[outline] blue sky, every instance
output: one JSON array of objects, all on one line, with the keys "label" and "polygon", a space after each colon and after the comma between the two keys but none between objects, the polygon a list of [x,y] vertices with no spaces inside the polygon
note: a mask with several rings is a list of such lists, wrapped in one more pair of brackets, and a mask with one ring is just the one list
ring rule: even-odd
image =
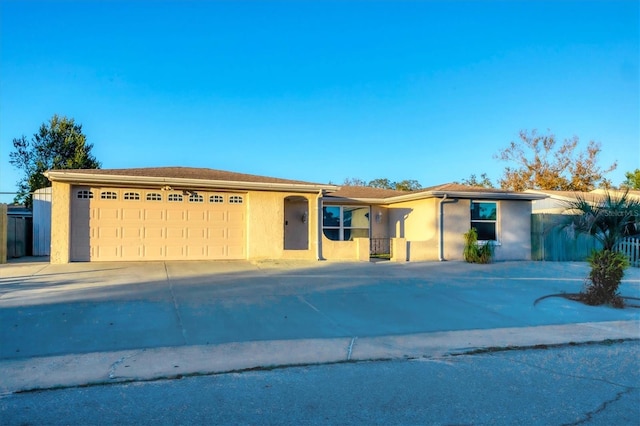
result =
[{"label": "blue sky", "polygon": [[55,113],[79,121],[103,168],[167,166],[195,166],[316,182],[340,183],[346,178],[416,179],[425,187],[486,173],[495,181],[506,165],[493,157],[524,129],[550,130],[562,139],[577,135],[585,148],[589,139],[602,143],[601,166],[618,161],[618,169],[608,176],[618,185],[626,172],[640,167],[640,6],[638,1],[285,1],[29,1],[1,0],[0,5],[0,191],[13,192],[20,173],[8,163],[13,137],[30,136]]}]

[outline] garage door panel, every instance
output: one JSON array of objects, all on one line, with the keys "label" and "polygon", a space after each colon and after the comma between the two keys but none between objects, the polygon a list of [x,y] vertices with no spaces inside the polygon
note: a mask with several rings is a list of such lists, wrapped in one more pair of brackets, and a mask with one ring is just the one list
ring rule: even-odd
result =
[{"label": "garage door panel", "polygon": [[136,245],[130,244],[132,245],[123,244],[121,249],[122,251],[122,257],[126,260],[136,260],[142,258],[143,251],[142,246]]},{"label": "garage door panel", "polygon": [[121,219],[120,213],[120,209],[116,208],[110,208],[102,207],[104,208],[97,209],[97,212],[96,219],[101,221],[106,220],[117,220]]},{"label": "garage door panel", "polygon": [[162,260],[166,258],[166,254],[163,245],[157,244],[150,244],[146,242],[142,249],[141,257],[145,259]]},{"label": "garage door panel", "polygon": [[146,208],[144,210],[143,217],[145,221],[164,221],[165,219],[164,215],[164,211],[160,209],[156,209]]},{"label": "garage door panel", "polygon": [[169,240],[177,239],[182,240],[185,238],[185,229],[183,228],[175,228],[167,227],[166,230],[166,238]]},{"label": "garage door panel", "polygon": [[[191,210],[187,211],[187,218],[190,222],[192,221],[207,222],[209,219],[209,212],[206,210],[195,210],[196,206],[193,206],[194,210]],[[198,205],[198,207],[202,208],[202,206]]]},{"label": "garage door panel", "polygon": [[166,220],[167,222],[180,221],[184,221],[186,218],[186,212],[183,210],[171,209],[167,209],[166,212]]},{"label": "garage door panel", "polygon": [[[72,237],[71,254],[72,260],[173,260],[206,259],[241,259],[246,257],[245,236],[246,222],[245,203],[231,204],[227,201],[235,195],[229,194],[198,192],[205,202],[174,201],[169,203],[167,194],[154,190],[133,190],[129,189],[74,187],[74,191],[93,191],[93,197],[78,197],[72,201]],[[100,198],[103,192],[116,193],[112,198]],[[139,193],[139,198],[130,198],[133,192]],[[245,194],[235,194],[243,200]]]},{"label": "garage door panel", "polygon": [[166,257],[167,259],[176,260],[184,259],[186,257],[185,254],[185,247],[181,245],[169,245],[165,247],[166,253]]},{"label": "garage door panel", "polygon": [[100,240],[109,239],[119,239],[121,236],[119,231],[119,227],[115,227],[106,225],[101,225],[97,230],[97,236]]},{"label": "garage door panel", "polygon": [[143,230],[142,228],[134,227],[130,227],[124,226],[122,229],[122,238],[125,239],[142,239],[144,234]]},{"label": "garage door panel", "polygon": [[134,220],[138,221],[142,219],[143,217],[143,210],[142,210],[138,208],[123,208],[122,211],[122,220],[125,221]]},{"label": "garage door panel", "polygon": [[97,257],[101,260],[122,260],[122,258],[119,245],[111,245],[107,244],[102,244],[96,247],[94,251],[96,257]]},{"label": "garage door panel", "polygon": [[165,234],[164,233],[164,228],[156,228],[144,227],[143,230],[143,235],[145,239],[146,240],[150,241],[156,239],[160,239],[164,238]]}]

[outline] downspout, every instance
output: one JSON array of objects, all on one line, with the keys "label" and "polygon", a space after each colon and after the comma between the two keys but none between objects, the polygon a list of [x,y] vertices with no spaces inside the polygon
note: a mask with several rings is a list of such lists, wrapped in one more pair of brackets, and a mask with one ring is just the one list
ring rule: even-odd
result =
[{"label": "downspout", "polygon": [[319,190],[316,205],[316,211],[317,233],[316,255],[317,261],[323,260],[322,255],[322,223],[323,219],[322,214],[322,208],[323,190]]},{"label": "downspout", "polygon": [[444,203],[456,203],[459,199],[448,199],[448,194],[447,196],[446,192],[439,202],[439,257],[439,261],[445,261],[444,254]]}]

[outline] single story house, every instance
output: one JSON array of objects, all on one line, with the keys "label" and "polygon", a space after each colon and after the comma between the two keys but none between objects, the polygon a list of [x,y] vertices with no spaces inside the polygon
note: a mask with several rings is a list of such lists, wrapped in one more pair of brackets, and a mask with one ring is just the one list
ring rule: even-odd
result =
[{"label": "single story house", "polygon": [[462,260],[463,234],[475,226],[481,239],[496,243],[495,260],[523,260],[531,258],[531,201],[547,197],[539,194],[520,193],[450,184],[410,192],[315,183],[199,168],[162,167],[155,168],[69,170],[49,170],[46,175],[52,183],[51,240],[51,263],[67,263],[73,261],[283,259],[369,260],[373,242],[387,241],[392,261]]}]

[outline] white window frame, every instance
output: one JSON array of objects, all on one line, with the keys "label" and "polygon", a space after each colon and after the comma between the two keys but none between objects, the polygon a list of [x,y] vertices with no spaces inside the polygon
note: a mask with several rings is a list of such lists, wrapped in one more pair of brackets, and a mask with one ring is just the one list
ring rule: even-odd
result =
[{"label": "white window frame", "polygon": [[[470,228],[473,228],[473,223],[493,223],[495,227],[495,240],[483,240],[479,238],[478,241],[479,244],[484,244],[491,243],[495,245],[500,245],[500,225],[499,227],[500,219],[500,204],[499,200],[489,200],[475,199],[470,201],[470,217],[469,215],[470,223]],[[490,203],[496,205],[496,220],[489,220],[473,219],[471,215],[472,207],[474,203]]]}]

